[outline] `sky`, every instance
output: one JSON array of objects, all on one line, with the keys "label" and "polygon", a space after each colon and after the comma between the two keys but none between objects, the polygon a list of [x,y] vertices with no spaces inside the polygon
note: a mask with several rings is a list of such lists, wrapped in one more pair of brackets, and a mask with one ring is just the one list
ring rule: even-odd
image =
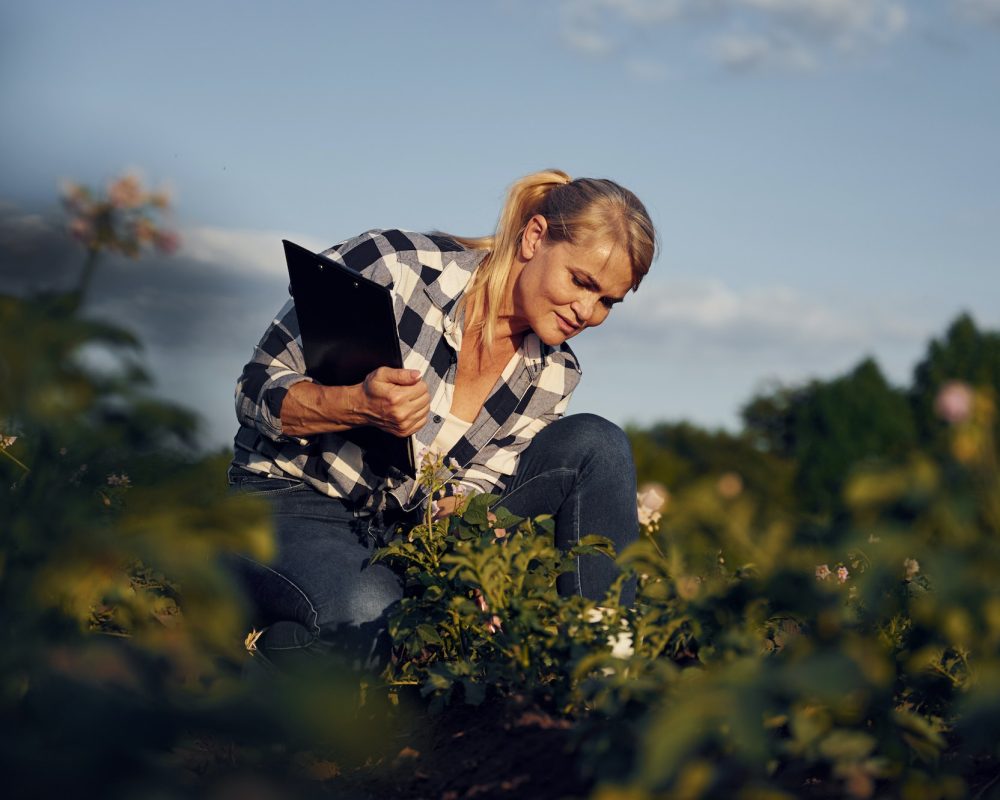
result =
[{"label": "sky", "polygon": [[736,430],[741,406],[766,387],[834,377],[872,355],[894,383],[905,385],[928,344],[961,312],[970,312],[981,328],[1000,330],[1000,0],[479,0],[475,2],[132,2],[23,0],[0,9],[0,292],[57,285],[83,258],[65,236],[58,203],[59,181],[70,179],[99,188],[128,169],[138,171],[151,187],[169,187],[182,247],[175,256],[103,262],[94,287],[92,310],[140,331],[159,392],[200,412],[206,447],[224,445],[236,430],[231,397],[239,370],[288,291],[280,239],[321,249],[373,227],[480,235],[492,231],[507,185],[528,172],[555,166],[577,176],[613,178],[643,199],[657,227],[661,252],[646,280],[601,326],[573,340],[585,374],[569,410],[597,412],[623,425],[683,420]]}]

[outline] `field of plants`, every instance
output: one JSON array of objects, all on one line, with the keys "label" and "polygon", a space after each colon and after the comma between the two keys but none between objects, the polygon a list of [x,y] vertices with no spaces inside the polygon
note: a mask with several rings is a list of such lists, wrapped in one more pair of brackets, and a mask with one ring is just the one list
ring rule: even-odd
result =
[{"label": "field of plants", "polygon": [[[390,620],[394,659],[382,674],[363,674],[344,664],[314,663],[281,675],[257,669],[247,611],[219,558],[237,548],[266,559],[271,543],[263,505],[225,490],[226,453],[193,456],[197,418],[189,411],[151,398],[138,342],[130,332],[86,313],[90,277],[101,256],[177,244],[158,224],[165,199],[119,181],[106,198],[75,188],[66,197],[87,264],[61,291],[0,297],[0,613],[6,634],[0,652],[0,769],[9,796],[133,798],[583,798],[627,800],[662,798],[904,798],[918,800],[1000,797],[1000,415],[1000,337],[962,316],[930,344],[908,387],[892,387],[870,359],[833,380],[776,387],[747,401],[740,433],[710,432],[682,423],[630,430],[640,485],[641,540],[621,554],[594,536],[577,550],[616,558],[639,589],[635,606],[557,596],[554,579],[574,562],[550,543],[548,519],[519,520],[473,496],[459,516],[402,530],[378,556],[406,574],[408,593]],[[422,480],[439,489],[448,475],[431,456],[422,465]]]}]

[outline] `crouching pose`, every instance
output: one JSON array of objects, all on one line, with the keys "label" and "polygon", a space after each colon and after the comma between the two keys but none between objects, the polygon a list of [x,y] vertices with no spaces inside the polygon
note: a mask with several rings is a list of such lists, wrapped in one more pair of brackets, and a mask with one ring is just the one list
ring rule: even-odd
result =
[{"label": "crouching pose", "polygon": [[[388,565],[368,563],[384,532],[428,501],[410,477],[375,473],[368,454],[339,434],[355,426],[371,425],[445,455],[455,470],[449,491],[502,494],[500,504],[519,516],[554,515],[556,544],[567,549],[588,533],[608,536],[619,550],[638,535],[635,472],[626,435],[611,422],[590,414],[563,416],[582,372],[567,340],[605,321],[612,308],[638,287],[654,257],[655,232],[645,208],[634,194],[608,179],[571,178],[556,170],[529,174],[511,187],[493,236],[474,238],[374,229],[328,249],[324,255],[391,289],[404,367],[375,369],[357,386],[324,386],[307,378],[293,301],[288,301],[264,334],[238,381],[236,404],[239,426],[229,478],[232,486],[267,498],[273,514],[278,552],[269,564],[238,557],[237,567],[258,615],[257,653],[277,663],[290,655],[329,651],[349,652],[370,665],[384,652],[386,612],[402,595],[401,579]],[[601,598],[618,573],[611,559],[587,555],[559,582],[559,592]],[[458,497],[438,499],[438,515],[454,511]]]}]

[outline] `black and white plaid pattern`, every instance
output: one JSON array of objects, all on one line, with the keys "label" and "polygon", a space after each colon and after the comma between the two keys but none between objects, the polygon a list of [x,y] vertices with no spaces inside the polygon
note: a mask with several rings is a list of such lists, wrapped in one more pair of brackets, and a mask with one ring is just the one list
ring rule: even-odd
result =
[{"label": "black and white plaid pattern", "polygon": [[[240,426],[234,441],[234,464],[257,474],[299,478],[327,495],[344,499],[363,512],[383,509],[387,495],[392,495],[403,509],[412,509],[425,501],[411,479],[401,475],[384,479],[371,472],[359,447],[333,432],[304,439],[283,434],[279,410],[289,386],[307,379],[294,304],[289,300],[268,328],[238,380],[235,407]],[[432,444],[451,407],[462,331],[453,311],[486,251],[467,250],[446,237],[391,230],[372,230],[326,250],[324,255],[391,289],[405,368],[419,370],[431,395],[431,420],[415,435],[414,446],[417,453]],[[467,492],[502,492],[508,477],[514,474],[520,454],[536,433],[563,414],[581,375],[577,359],[567,344],[551,348],[529,331],[516,357],[508,364],[475,421],[447,455],[457,466],[458,489]]]}]

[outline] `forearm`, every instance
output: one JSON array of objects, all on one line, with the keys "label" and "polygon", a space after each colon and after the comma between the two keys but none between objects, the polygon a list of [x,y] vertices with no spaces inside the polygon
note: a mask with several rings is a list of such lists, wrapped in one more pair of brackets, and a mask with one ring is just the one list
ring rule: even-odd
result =
[{"label": "forearm", "polygon": [[326,386],[308,381],[303,381],[295,384],[288,389],[281,406],[280,416],[283,432],[288,435],[302,437],[318,434],[343,431],[365,424],[367,420],[360,411],[359,386]]}]

